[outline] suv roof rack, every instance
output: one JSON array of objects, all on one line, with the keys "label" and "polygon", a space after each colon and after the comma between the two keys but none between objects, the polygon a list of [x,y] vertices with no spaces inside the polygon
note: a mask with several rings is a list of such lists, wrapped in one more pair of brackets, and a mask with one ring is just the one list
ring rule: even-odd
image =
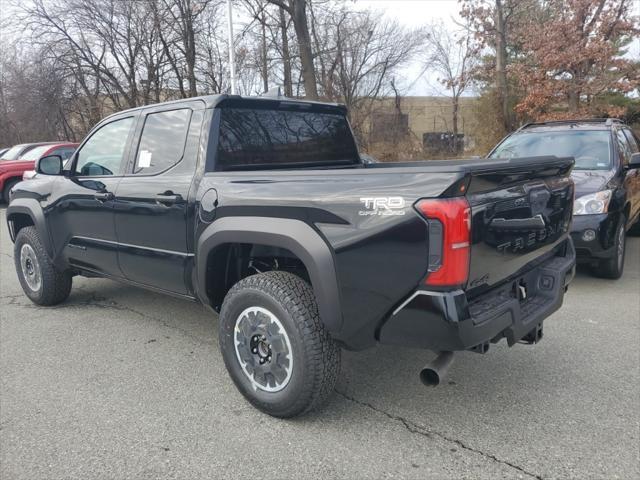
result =
[{"label": "suv roof rack", "polygon": [[536,126],[551,125],[566,124],[589,123],[603,123],[607,126],[612,126],[614,123],[619,124],[625,123],[621,119],[615,118],[590,118],[588,119],[557,120],[552,121],[540,122],[530,122],[526,123],[516,130],[519,131],[529,127]]}]

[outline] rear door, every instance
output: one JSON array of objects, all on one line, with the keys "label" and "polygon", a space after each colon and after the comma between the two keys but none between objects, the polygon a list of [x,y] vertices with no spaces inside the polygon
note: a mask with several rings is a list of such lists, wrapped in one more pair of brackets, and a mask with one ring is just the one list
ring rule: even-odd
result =
[{"label": "rear door", "polygon": [[193,203],[190,199],[190,193],[198,158],[198,143],[204,110],[200,101],[170,106],[168,105],[143,112],[134,144],[132,157],[127,173],[118,186],[115,207],[115,227],[119,245],[119,264],[126,278],[135,282],[180,294],[187,294],[193,255],[193,249],[188,232],[188,225],[193,225]]}]

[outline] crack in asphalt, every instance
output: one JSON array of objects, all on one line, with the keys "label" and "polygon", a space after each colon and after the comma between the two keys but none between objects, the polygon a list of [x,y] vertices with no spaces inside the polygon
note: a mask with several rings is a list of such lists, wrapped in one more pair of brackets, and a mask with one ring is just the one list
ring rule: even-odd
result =
[{"label": "crack in asphalt", "polygon": [[88,292],[88,298],[77,300],[72,303],[65,303],[54,306],[44,307],[29,303],[18,302],[17,299],[25,296],[19,294],[0,297],[0,299],[9,299],[6,305],[10,305],[39,310],[58,310],[82,308],[92,307],[100,309],[110,309],[118,311],[130,312],[144,319],[158,323],[164,327],[175,330],[196,343],[210,346],[215,344],[215,341],[206,341],[192,334],[186,330],[171,324],[162,319],[119,303],[109,298],[100,296],[97,292]]},{"label": "crack in asphalt", "polygon": [[432,431],[425,427],[417,424],[401,416],[390,413],[367,402],[359,400],[336,389],[335,392],[342,397],[351,402],[374,411],[385,416],[390,419],[399,422],[411,433],[430,438],[436,437],[440,439],[454,444],[467,451],[478,454],[485,458],[512,468],[530,477],[540,480],[544,480],[542,476],[528,471],[521,467],[506,460],[501,459],[492,454],[477,449],[467,445],[462,441],[448,436],[442,433],[436,431]]}]

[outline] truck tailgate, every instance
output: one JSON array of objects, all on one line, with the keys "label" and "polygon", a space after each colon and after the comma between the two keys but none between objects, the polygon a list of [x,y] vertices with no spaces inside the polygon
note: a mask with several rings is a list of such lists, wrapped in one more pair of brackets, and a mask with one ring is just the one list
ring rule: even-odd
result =
[{"label": "truck tailgate", "polygon": [[471,208],[471,246],[467,295],[472,297],[508,278],[512,277],[537,259],[542,259],[567,237],[572,217],[574,186],[568,175],[574,163],[572,158],[540,157],[525,159],[514,159],[500,163],[484,162],[468,166],[466,196]]}]

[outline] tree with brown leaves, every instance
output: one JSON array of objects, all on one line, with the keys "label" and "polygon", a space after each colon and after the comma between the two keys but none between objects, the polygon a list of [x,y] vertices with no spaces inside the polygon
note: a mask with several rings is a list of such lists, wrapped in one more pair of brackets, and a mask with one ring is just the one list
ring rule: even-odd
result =
[{"label": "tree with brown leaves", "polygon": [[[638,64],[623,56],[625,47],[635,35],[640,34],[638,19],[631,16],[631,0],[550,0],[547,4],[543,18],[536,18],[520,26],[518,33],[524,59],[511,66],[516,81],[523,87],[525,95],[515,108],[517,112],[531,118],[537,119],[564,116],[566,109],[573,116],[594,114],[594,99],[605,93],[618,92],[626,93],[638,87]],[[607,113],[615,115],[622,113],[611,107]]]}]

